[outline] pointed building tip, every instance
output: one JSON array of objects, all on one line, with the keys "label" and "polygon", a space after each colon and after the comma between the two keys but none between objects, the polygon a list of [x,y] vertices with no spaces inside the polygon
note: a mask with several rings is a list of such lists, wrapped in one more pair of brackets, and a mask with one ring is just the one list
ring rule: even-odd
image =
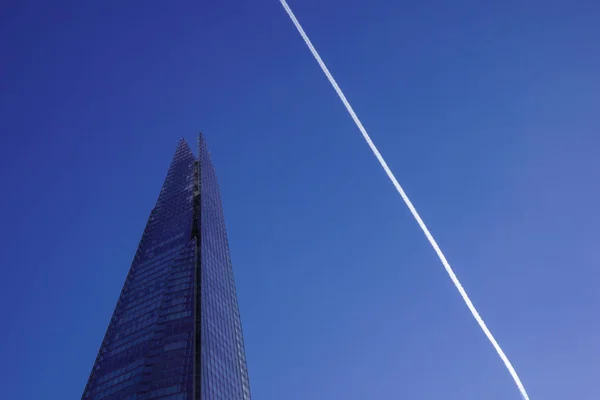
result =
[{"label": "pointed building tip", "polygon": [[193,154],[189,145],[184,137],[181,137],[178,143],[176,150],[176,154],[179,153],[183,152],[184,153],[188,153]]},{"label": "pointed building tip", "polygon": [[198,136],[198,142],[199,146],[205,146],[206,144],[205,136],[203,132],[201,131],[199,131]]}]

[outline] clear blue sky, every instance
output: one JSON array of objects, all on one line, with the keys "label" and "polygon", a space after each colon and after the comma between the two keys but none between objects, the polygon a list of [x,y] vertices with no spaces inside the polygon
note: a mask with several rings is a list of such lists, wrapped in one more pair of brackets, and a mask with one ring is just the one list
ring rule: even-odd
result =
[{"label": "clear blue sky", "polygon": [[[201,129],[206,135],[220,179],[244,328],[253,397],[257,400],[404,399],[493,400],[519,399],[519,394],[506,370],[466,309],[436,257],[277,1],[7,1],[0,6],[0,179],[3,189],[0,198],[0,310],[3,322],[0,332],[0,398],[10,400],[78,398],[81,394],[148,215],[156,199],[178,139],[184,135],[192,144]],[[490,327],[513,362],[533,400],[600,399],[599,245],[600,239],[600,73],[600,7],[592,1],[499,1],[289,0],[292,7],[435,236]]]}]

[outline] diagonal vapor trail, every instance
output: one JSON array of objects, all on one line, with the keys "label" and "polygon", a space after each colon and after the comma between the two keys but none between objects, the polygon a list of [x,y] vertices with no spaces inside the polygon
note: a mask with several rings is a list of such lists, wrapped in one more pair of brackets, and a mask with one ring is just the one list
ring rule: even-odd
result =
[{"label": "diagonal vapor trail", "polygon": [[463,299],[466,305],[484,333],[498,354],[517,386],[524,400],[529,400],[529,397],[516,371],[506,355],[488,328],[467,294],[440,248],[414,206],[397,180],[389,167],[372,140],[339,86],[323,61],[289,6],[285,0],[280,0],[280,2],[323,71],[362,134],[365,140],[376,157],[407,206],[439,258],[453,283]]}]

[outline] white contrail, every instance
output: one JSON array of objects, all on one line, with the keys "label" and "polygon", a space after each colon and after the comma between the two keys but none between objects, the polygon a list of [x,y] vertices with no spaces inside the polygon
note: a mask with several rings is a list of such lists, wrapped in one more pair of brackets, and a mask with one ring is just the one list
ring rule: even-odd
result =
[{"label": "white contrail", "polygon": [[365,139],[367,143],[404,201],[438,256],[444,267],[458,291],[480,327],[499,355],[516,384],[522,396],[526,400],[530,399],[517,373],[509,360],[479,314],[457,277],[443,253],[410,200],[375,145],[339,86],[318,53],[289,6],[285,0],[279,0],[316,60],[325,74]]}]

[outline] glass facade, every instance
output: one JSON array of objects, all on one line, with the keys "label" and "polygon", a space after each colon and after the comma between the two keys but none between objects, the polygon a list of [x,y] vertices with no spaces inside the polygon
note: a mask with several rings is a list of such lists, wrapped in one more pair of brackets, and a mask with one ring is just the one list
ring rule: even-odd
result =
[{"label": "glass facade", "polygon": [[147,399],[182,400],[250,400],[250,394],[240,317],[217,178],[204,139],[200,134],[197,160],[183,138],[179,143],[155,207],[151,213],[82,397],[86,400]]}]

